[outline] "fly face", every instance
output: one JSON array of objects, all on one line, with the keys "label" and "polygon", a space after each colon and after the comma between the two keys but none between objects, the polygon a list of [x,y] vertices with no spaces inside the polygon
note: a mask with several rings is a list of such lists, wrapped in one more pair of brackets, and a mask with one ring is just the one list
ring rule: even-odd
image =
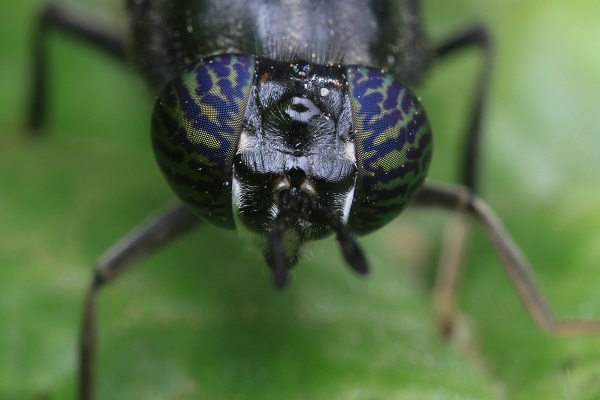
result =
[{"label": "fly face", "polygon": [[349,214],[357,170],[352,132],[350,103],[341,67],[322,66],[300,61],[290,63],[261,59],[257,67],[257,79],[250,98],[234,161],[233,190],[234,213],[242,226],[262,236],[267,236],[276,217],[287,208],[285,243],[289,257],[295,260],[300,245],[304,242],[327,236],[332,231],[326,222],[317,217],[312,210],[322,208],[346,222]]},{"label": "fly face", "polygon": [[412,200],[424,181],[431,157],[432,148],[429,124],[418,99],[392,75],[377,69],[363,66],[322,65],[300,60],[287,62],[241,54],[223,54],[204,58],[197,65],[182,72],[168,84],[157,101],[153,115],[153,145],[158,163],[173,190],[201,218],[224,227],[241,227],[256,235],[269,265],[274,271],[279,287],[285,283],[288,270],[295,264],[303,244],[335,233],[348,264],[357,271],[366,271],[366,262],[349,231],[364,234],[383,226],[401,212]]}]

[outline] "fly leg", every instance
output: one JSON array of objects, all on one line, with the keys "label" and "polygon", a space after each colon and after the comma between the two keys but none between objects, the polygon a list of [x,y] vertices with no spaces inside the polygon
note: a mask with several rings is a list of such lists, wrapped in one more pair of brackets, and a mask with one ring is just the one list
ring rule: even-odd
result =
[{"label": "fly leg", "polygon": [[[439,44],[434,50],[434,55],[438,60],[442,60],[463,50],[474,48],[481,52],[483,59],[471,105],[466,121],[462,159],[459,174],[459,182],[473,193],[479,193],[480,161],[482,129],[482,119],[489,88],[492,66],[492,46],[490,37],[487,31],[483,26],[475,25],[461,32]],[[456,307],[456,300],[462,267],[467,253],[470,234],[470,225],[467,216],[459,213],[453,217],[445,230],[434,293],[439,330],[446,338],[452,333]]]},{"label": "fly leg", "polygon": [[104,253],[98,260],[86,297],[83,314],[80,336],[79,361],[79,390],[78,399],[83,400],[90,400],[94,398],[95,359],[96,347],[96,299],[99,289],[119,276],[132,267],[140,260],[148,256],[198,225],[199,219],[180,202],[155,215],[128,234]]},{"label": "fly leg", "polygon": [[45,124],[47,116],[48,86],[49,86],[47,44],[51,32],[55,31],[80,40],[122,62],[126,62],[126,49],[124,37],[111,29],[107,25],[72,7],[61,5],[48,5],[41,12],[33,34],[33,69],[28,112],[26,124],[29,131],[38,134]]},{"label": "fly leg", "polygon": [[553,334],[596,333],[600,333],[600,321],[572,320],[557,319],[542,294],[539,290],[532,274],[530,266],[525,256],[506,230],[501,221],[490,206],[467,187],[461,186],[439,185],[427,183],[417,197],[414,204],[420,206],[442,208],[475,218],[481,225],[504,267],[522,302],[534,321],[540,328]]}]

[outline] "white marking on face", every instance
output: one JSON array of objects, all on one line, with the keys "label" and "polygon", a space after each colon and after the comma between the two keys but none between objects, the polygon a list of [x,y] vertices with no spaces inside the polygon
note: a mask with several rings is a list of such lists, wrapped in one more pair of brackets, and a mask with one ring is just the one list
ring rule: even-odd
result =
[{"label": "white marking on face", "polygon": [[354,183],[347,193],[346,193],[343,206],[343,210],[342,221],[346,224],[347,224],[353,201],[355,187]]},{"label": "white marking on face", "polygon": [[300,97],[294,97],[290,105],[285,109],[285,113],[289,115],[293,119],[304,123],[308,122],[311,118],[319,115],[320,111],[318,108],[311,100]]},{"label": "white marking on face", "polygon": [[249,146],[250,142],[250,140],[247,134],[243,131],[242,131],[239,137],[239,139],[237,149],[238,152],[244,150]]},{"label": "white marking on face", "polygon": [[232,184],[232,203],[234,210],[234,214],[237,214],[242,207],[242,201],[243,203],[242,196],[242,191],[241,186],[242,186],[241,182],[237,179],[235,172],[233,175]]},{"label": "white marking on face", "polygon": [[355,146],[354,142],[350,141],[349,141],[345,143],[344,152],[344,156],[350,161],[354,163],[356,160],[355,150]]}]

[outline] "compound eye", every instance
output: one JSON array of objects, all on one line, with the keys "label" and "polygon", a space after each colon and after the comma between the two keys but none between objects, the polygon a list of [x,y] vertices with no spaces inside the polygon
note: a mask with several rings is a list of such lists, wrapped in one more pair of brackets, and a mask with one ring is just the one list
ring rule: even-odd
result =
[{"label": "compound eye", "polygon": [[182,72],[166,85],[155,104],[152,119],[152,143],[157,162],[172,189],[199,216],[222,227],[234,228],[231,194],[233,159],[242,127],[245,112],[254,80],[255,58],[249,55],[233,54],[224,54],[204,58],[195,66]]},{"label": "compound eye", "polygon": [[350,214],[349,227],[358,234],[365,234],[381,227],[394,218],[413,200],[424,181],[429,167],[432,153],[432,139],[430,126],[422,106],[418,99],[392,75],[377,69],[363,66],[347,66],[346,72],[349,94],[351,102],[355,147],[358,171],[355,192]]}]

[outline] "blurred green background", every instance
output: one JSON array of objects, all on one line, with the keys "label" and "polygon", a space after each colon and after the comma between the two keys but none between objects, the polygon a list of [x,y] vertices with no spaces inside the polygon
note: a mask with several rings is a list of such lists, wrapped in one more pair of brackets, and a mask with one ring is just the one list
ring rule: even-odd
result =
[{"label": "blurred green background", "polygon": [[[368,280],[357,279],[347,271],[332,240],[316,244],[298,267],[292,287],[282,294],[273,289],[263,261],[231,232],[205,227],[145,261],[100,295],[99,396],[104,399],[317,399],[599,399],[600,336],[551,337],[539,330],[525,312],[481,231],[476,229],[460,297],[465,335],[458,345],[444,342],[437,335],[431,296],[431,277],[447,215],[441,212],[409,211],[391,225],[361,240],[374,270]],[[130,71],[74,41],[55,35],[50,42],[52,90],[47,138],[29,141],[22,129],[30,69],[30,35],[41,0],[0,3],[0,383],[0,399],[69,399],[75,391],[75,352],[81,307],[94,259],[124,233],[172,198],[153,161],[148,138],[152,95]],[[493,33],[497,50],[491,101],[487,112],[483,191],[532,262],[540,286],[559,316],[600,319],[600,113],[600,1],[430,0],[426,8],[427,24],[433,40],[477,20],[485,22]],[[437,138],[431,179],[454,180],[460,130],[479,61],[477,54],[463,54],[434,69],[427,84],[417,90],[427,108]],[[75,3],[107,15],[118,14],[120,1],[81,0]]]}]

